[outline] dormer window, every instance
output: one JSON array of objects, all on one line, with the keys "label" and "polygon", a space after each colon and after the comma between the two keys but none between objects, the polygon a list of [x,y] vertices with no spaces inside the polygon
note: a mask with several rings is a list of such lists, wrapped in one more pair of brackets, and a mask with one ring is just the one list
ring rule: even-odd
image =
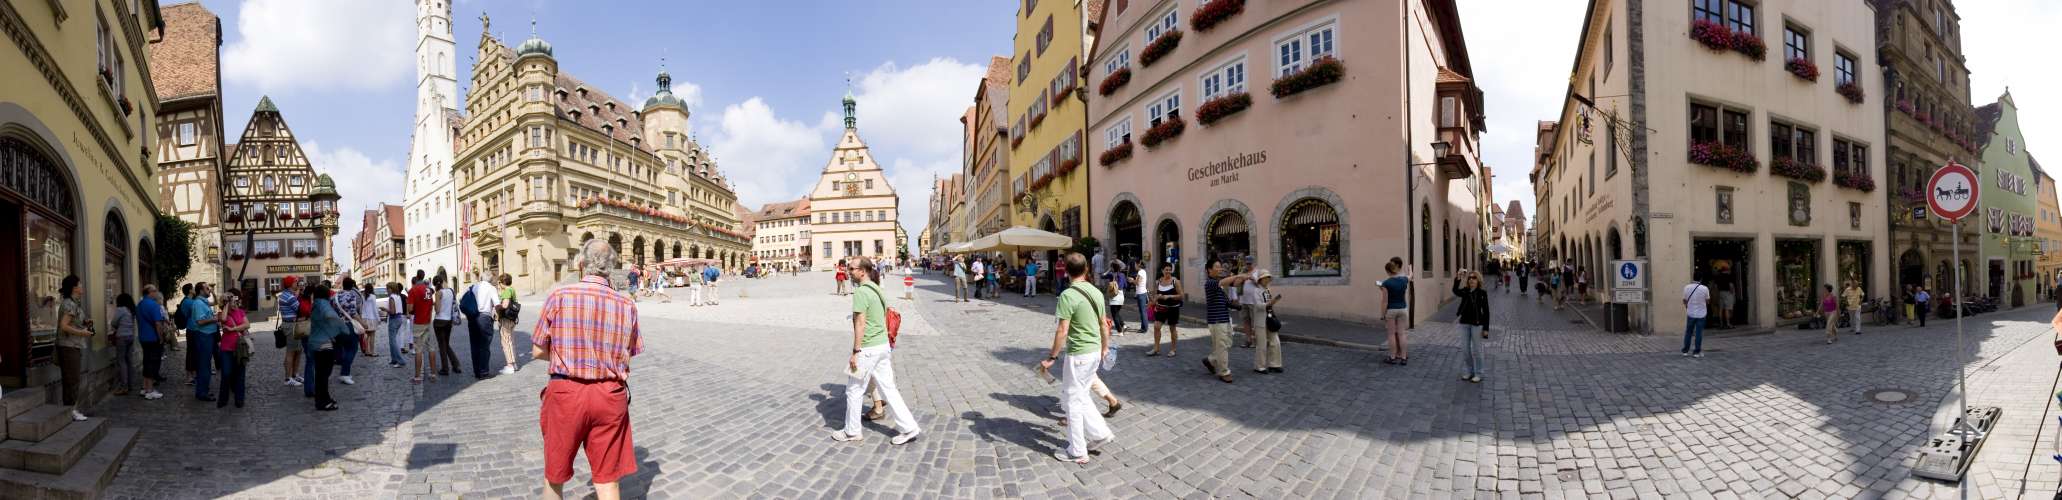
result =
[{"label": "dormer window", "polygon": [[627,127],[627,121],[621,117],[616,120],[618,127]]},{"label": "dormer window", "polygon": [[604,104],[606,105],[606,106],[609,111],[615,111],[615,105],[613,102],[609,102]]},{"label": "dormer window", "polygon": [[590,114],[594,114],[598,116],[600,115],[600,107],[593,105],[591,105],[588,107]]}]

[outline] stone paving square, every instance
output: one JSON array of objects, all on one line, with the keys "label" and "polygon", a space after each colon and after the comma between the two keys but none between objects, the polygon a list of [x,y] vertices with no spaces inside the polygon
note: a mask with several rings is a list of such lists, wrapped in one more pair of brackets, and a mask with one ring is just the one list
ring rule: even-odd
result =
[{"label": "stone paving square", "polygon": [[[762,279],[728,287],[721,306],[641,302],[648,351],[634,360],[631,385],[638,471],[622,483],[631,498],[1929,498],[1960,496],[1953,485],[1911,477],[1914,449],[1944,422],[1939,413],[1953,405],[1952,321],[1921,329],[1890,326],[1825,346],[1815,331],[1709,340],[1706,359],[1680,358],[1676,335],[1633,336],[1598,333],[1567,321],[1502,321],[1556,317],[1517,295],[1493,297],[1496,329],[1486,344],[1487,373],[1482,385],[1461,382],[1457,329],[1436,321],[1412,331],[1412,366],[1385,366],[1373,352],[1299,343],[1285,344],[1286,374],[1261,375],[1242,368],[1229,386],[1205,375],[1198,362],[1209,350],[1201,325],[1184,323],[1179,357],[1145,357],[1152,336],[1134,332],[1118,338],[1120,368],[1102,375],[1126,406],[1111,422],[1119,438],[1087,467],[1057,462],[1049,454],[1064,443],[1055,387],[1033,379],[1029,367],[1043,356],[1054,325],[1051,296],[956,303],[937,276],[920,276],[911,301],[897,280],[884,287],[907,319],[895,362],[898,380],[926,435],[907,447],[888,444],[891,429],[868,422],[863,443],[833,443],[825,436],[842,421],[847,298],[833,295],[819,275]],[[262,347],[252,366],[250,408],[221,410],[193,400],[179,373],[163,401],[120,398],[96,411],[143,433],[108,495],[113,498],[532,498],[542,488],[537,409],[546,368],[526,359],[519,373],[477,382],[461,376],[415,387],[383,357],[359,361],[356,386],[334,385],[344,410],[320,413],[281,380],[279,351]],[[1970,317],[1972,404],[2004,405],[2007,416],[1966,482],[1968,498],[2042,497],[2055,491],[2054,432],[2039,432],[2056,361],[2044,307]],[[1863,395],[1878,388],[1911,391],[1909,401],[1886,405]],[[569,496],[590,495],[582,458]],[[1232,366],[1249,367],[1250,350],[1234,349]],[[523,346],[533,318],[524,318],[517,337]]]}]

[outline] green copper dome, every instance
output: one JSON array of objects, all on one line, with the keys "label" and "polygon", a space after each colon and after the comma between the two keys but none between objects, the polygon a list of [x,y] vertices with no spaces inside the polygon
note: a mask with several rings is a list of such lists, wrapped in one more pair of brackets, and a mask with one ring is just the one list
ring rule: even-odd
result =
[{"label": "green copper dome", "polygon": [[540,38],[534,35],[517,47],[516,52],[518,58],[534,54],[548,57],[553,57],[553,50],[551,45]]},{"label": "green copper dome", "polygon": [[326,174],[319,174],[315,183],[315,187],[310,195],[319,196],[324,195],[333,196],[337,196],[336,185],[332,178]]},{"label": "green copper dome", "polygon": [[657,107],[666,106],[675,107],[685,111],[687,107],[686,102],[670,91],[672,79],[669,73],[662,69],[658,74],[656,79],[658,87],[658,91],[644,103],[642,110],[648,112]]}]

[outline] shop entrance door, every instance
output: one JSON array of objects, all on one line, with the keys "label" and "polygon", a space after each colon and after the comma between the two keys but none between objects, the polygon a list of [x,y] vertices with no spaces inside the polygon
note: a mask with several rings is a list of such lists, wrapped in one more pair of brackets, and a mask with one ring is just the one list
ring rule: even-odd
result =
[{"label": "shop entrance door", "polygon": [[[28,354],[29,338],[27,334],[29,327],[25,292],[27,288],[26,273],[5,273],[6,277],[0,279],[0,379],[13,379],[19,383],[19,377],[24,376]],[[11,265],[27,265],[27,260],[24,253],[26,242],[23,230],[21,205],[0,198],[0,261]]]},{"label": "shop entrance door", "polygon": [[1694,239],[1693,246],[1693,274],[1704,277],[1706,284],[1714,290],[1707,327],[1722,329],[1751,324],[1753,315],[1752,307],[1755,295],[1750,285],[1753,274],[1751,263],[1753,239]]},{"label": "shop entrance door", "polygon": [[1996,258],[1989,261],[1987,274],[1988,280],[1987,292],[1988,297],[1995,299],[2003,296],[2003,287],[2005,283],[2005,277],[2004,260],[2001,258]]}]

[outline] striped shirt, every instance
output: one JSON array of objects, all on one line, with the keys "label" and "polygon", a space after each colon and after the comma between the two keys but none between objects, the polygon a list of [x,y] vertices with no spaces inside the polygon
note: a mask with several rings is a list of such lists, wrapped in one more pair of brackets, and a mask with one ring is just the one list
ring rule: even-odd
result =
[{"label": "striped shirt", "polygon": [[285,322],[289,322],[298,321],[299,298],[290,290],[286,290],[279,293],[277,299],[280,321]]},{"label": "striped shirt", "polygon": [[611,288],[606,277],[586,276],[579,282],[553,290],[544,302],[532,335],[534,345],[549,353],[549,370],[551,374],[586,381],[609,380],[627,382],[630,358],[643,351],[637,308],[633,302]]},{"label": "striped shirt", "polygon": [[1229,301],[1224,290],[1217,279],[1205,279],[1206,313],[1206,323],[1211,324],[1230,323]]}]

